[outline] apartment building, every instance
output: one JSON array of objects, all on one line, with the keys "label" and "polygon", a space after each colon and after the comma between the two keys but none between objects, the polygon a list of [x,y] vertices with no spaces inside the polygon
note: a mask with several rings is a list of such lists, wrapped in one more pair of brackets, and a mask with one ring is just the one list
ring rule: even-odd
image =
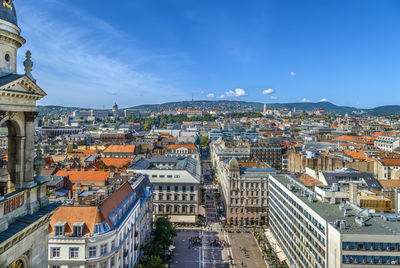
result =
[{"label": "apartment building", "polygon": [[252,140],[250,143],[250,159],[261,161],[266,163],[272,167],[278,170],[282,170],[282,148],[280,144],[279,139],[273,138],[269,138],[267,139],[259,139],[253,142]]},{"label": "apartment building", "polygon": [[400,138],[399,136],[391,135],[383,135],[377,137],[374,143],[374,146],[380,150],[386,151],[389,152],[393,152],[398,149],[399,149],[400,145]]},{"label": "apartment building", "polygon": [[369,213],[368,209],[363,210],[350,202],[335,204],[319,201],[314,198],[314,193],[287,175],[278,175],[270,174],[269,178],[268,191],[270,242],[276,247],[281,249],[283,257],[290,267],[361,267],[365,265],[369,267],[383,267],[391,265],[391,267],[400,267],[400,217],[394,214]]},{"label": "apartment building", "polygon": [[165,146],[165,154],[166,156],[185,157],[191,157],[196,160],[200,161],[200,152],[198,148],[193,144],[170,144]]},{"label": "apartment building", "polygon": [[151,183],[154,185],[154,207],[153,212],[156,217],[160,216],[167,217],[173,222],[182,222],[195,223],[199,213],[200,195],[201,169],[200,162],[190,157],[153,157],[149,159],[142,159],[126,170],[130,173],[148,174]]},{"label": "apartment building", "polygon": [[227,223],[237,225],[264,225],[267,221],[267,202],[268,174],[275,173],[275,169],[271,168],[248,168],[240,167],[240,165],[236,158],[232,158],[231,160],[222,161],[221,165],[221,169],[217,176],[222,190],[223,198],[226,210],[226,217]]},{"label": "apartment building", "polygon": [[381,180],[400,180],[400,159],[398,158],[381,158],[375,162],[375,171],[378,179]]},{"label": "apartment building", "polygon": [[230,160],[234,156],[238,161],[242,160],[246,160],[250,159],[250,147],[247,142],[241,141],[232,141],[234,140],[228,141],[221,138],[215,141],[210,144],[210,149],[211,159],[215,168],[217,166],[219,161]]},{"label": "apartment building", "polygon": [[48,252],[49,268],[68,268],[73,267],[88,268],[137,267],[139,259],[141,246],[150,237],[152,222],[152,194],[153,188],[147,176],[140,175],[124,184],[97,206],[62,206],[51,218],[49,231]]}]

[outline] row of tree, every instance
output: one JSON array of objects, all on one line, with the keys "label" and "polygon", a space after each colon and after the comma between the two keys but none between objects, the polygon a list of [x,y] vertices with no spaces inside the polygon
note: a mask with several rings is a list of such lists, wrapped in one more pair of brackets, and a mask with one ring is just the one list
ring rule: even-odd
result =
[{"label": "row of tree", "polygon": [[153,239],[144,245],[143,250],[143,258],[141,259],[139,267],[142,268],[164,268],[166,267],[165,263],[167,262],[169,249],[173,242],[173,238],[177,235],[177,231],[172,225],[168,218],[161,217],[156,219],[154,228],[153,233]]}]

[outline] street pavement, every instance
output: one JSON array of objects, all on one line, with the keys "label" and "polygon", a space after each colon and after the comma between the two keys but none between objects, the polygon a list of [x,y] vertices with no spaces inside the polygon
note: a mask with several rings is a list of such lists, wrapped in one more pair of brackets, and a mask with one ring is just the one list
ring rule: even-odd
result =
[{"label": "street pavement", "polygon": [[[218,215],[214,193],[215,185],[213,185],[210,177],[206,176],[204,187],[206,189],[205,196],[205,211],[206,227],[195,229],[183,228],[185,229],[178,229],[178,234],[174,241],[175,249],[171,260],[168,267],[179,268],[189,268],[187,267],[211,268],[246,267],[257,268],[266,266],[256,242],[251,233],[229,233],[225,232]],[[193,247],[189,247],[190,243],[189,241],[191,237],[201,237],[202,241],[201,245]],[[212,244],[216,241],[227,246],[216,246]],[[208,164],[205,162],[205,169],[209,169]],[[246,248],[246,253],[240,249]]]},{"label": "street pavement", "polygon": [[243,267],[250,267],[248,268],[257,267],[268,267],[264,260],[262,254],[252,233],[240,232],[242,233],[228,233],[232,248],[231,248],[234,260],[235,260],[236,267],[240,268]]}]

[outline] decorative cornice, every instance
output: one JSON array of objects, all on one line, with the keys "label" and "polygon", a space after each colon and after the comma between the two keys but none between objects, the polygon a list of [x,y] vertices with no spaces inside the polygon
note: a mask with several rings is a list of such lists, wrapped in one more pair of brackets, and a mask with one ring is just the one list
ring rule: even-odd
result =
[{"label": "decorative cornice", "polygon": [[0,29],[0,40],[7,41],[5,42],[10,42],[17,46],[18,48],[25,44],[26,40],[22,37],[18,35],[2,29]]},{"label": "decorative cornice", "polygon": [[40,219],[21,231],[20,233],[15,235],[11,237],[0,245],[0,254],[2,254],[10,248],[17,244],[18,243],[23,239],[28,236],[41,227],[49,224],[51,215],[55,212],[53,211]]}]

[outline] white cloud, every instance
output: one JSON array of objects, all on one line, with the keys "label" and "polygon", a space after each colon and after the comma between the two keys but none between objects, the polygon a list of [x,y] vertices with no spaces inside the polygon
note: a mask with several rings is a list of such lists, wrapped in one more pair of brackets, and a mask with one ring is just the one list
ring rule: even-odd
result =
[{"label": "white cloud", "polygon": [[308,99],[306,98],[304,98],[300,100],[302,101],[300,102],[312,102]]},{"label": "white cloud", "polygon": [[273,100],[277,100],[279,98],[275,96],[270,96],[270,99]]},{"label": "white cloud", "polygon": [[215,98],[215,94],[213,93],[209,93],[207,96],[207,98]]},{"label": "white cloud", "polygon": [[235,90],[230,90],[220,96],[220,98],[234,98],[243,97],[248,95],[245,90],[240,88],[236,88]]},{"label": "white cloud", "polygon": [[[129,106],[142,103],[153,103],[165,99],[170,99],[173,95],[177,99],[184,99],[188,95],[168,84],[157,74],[145,71],[142,65],[148,63],[154,55],[137,49],[133,47],[128,51],[120,40],[125,38],[124,33],[119,31],[102,19],[82,12],[77,8],[73,7],[65,9],[62,1],[52,1],[51,7],[45,9],[27,1],[19,3],[20,18],[19,23],[23,31],[23,35],[27,40],[27,45],[19,52],[19,72],[23,70],[22,62],[25,50],[30,49],[33,55],[34,66],[33,73],[39,84],[48,94],[39,104],[53,104],[67,106],[91,107],[96,108],[111,106],[115,100],[122,106]],[[66,22],[61,15],[67,15],[73,18]],[[137,57],[142,52],[142,56]]]},{"label": "white cloud", "polygon": [[296,74],[296,73],[292,71],[293,72],[290,72],[291,77],[292,76],[295,76]]},{"label": "white cloud", "polygon": [[272,94],[276,91],[274,89],[270,88],[265,90],[264,91],[263,89],[262,94],[267,95]]},{"label": "white cloud", "polygon": [[325,98],[323,98],[319,101],[322,102],[326,102],[329,101]]}]

